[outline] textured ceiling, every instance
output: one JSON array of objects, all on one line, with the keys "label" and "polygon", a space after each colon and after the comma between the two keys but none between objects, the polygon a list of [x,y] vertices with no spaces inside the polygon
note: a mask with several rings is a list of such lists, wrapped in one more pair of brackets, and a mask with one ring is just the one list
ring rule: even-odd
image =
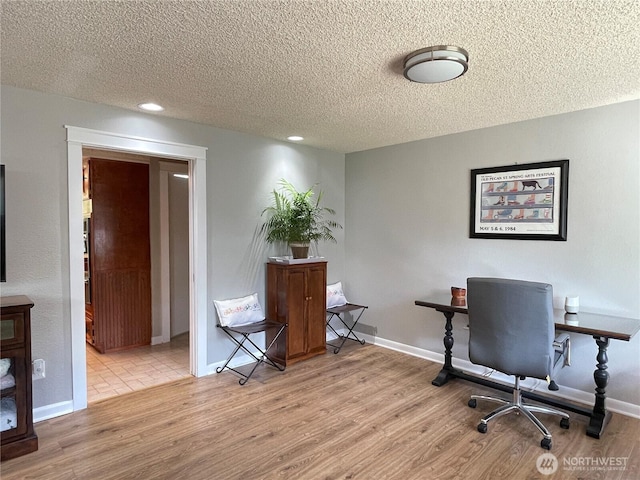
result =
[{"label": "textured ceiling", "polygon": [[[162,115],[282,140],[291,134],[304,135],[306,144],[341,152],[351,152],[640,98],[640,1],[578,1],[510,0],[506,1],[236,0],[180,1],[1,1],[1,78],[3,84],[131,109],[143,101],[154,101],[166,107]],[[464,47],[470,54],[469,71],[458,80],[432,85],[411,83],[402,76],[402,59],[413,50],[442,43]]]}]

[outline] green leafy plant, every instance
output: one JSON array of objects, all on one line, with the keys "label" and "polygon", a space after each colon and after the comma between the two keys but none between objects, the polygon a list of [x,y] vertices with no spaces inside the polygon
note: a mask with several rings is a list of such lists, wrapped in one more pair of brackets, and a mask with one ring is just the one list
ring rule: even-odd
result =
[{"label": "green leafy plant", "polygon": [[289,182],[283,179],[280,182],[280,189],[272,190],[273,204],[263,210],[262,215],[266,215],[267,219],[260,229],[268,243],[284,242],[290,245],[299,243],[308,245],[312,242],[324,241],[337,242],[332,231],[343,227],[333,220],[326,219],[326,215],[335,215],[335,210],[321,206],[323,195],[322,191],[315,194],[314,189],[317,184],[304,191],[300,192]]}]

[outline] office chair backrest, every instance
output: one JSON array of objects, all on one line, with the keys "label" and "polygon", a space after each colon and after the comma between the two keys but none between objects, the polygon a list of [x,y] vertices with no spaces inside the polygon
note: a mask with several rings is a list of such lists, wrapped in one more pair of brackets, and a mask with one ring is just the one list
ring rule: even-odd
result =
[{"label": "office chair backrest", "polygon": [[469,321],[469,357],[473,363],[490,367],[510,375],[544,378],[552,372],[554,356],[553,343],[554,339],[553,298],[552,285],[543,283],[494,278],[468,278],[467,283],[467,298]]}]

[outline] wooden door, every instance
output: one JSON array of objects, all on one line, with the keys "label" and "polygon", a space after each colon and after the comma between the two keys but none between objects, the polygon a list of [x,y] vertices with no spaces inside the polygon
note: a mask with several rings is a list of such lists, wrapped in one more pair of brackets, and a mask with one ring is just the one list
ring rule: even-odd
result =
[{"label": "wooden door", "polygon": [[149,169],[147,164],[97,159],[89,160],[90,185],[93,210],[91,224],[92,299],[95,340],[95,347],[102,352],[142,345],[148,345],[151,341],[151,301],[149,199]]},{"label": "wooden door", "polygon": [[305,269],[297,269],[284,270],[287,279],[286,282],[287,296],[286,300],[288,312],[287,317],[288,324],[287,339],[287,353],[289,360],[307,354],[306,321],[306,302]]},{"label": "wooden door", "polygon": [[307,353],[325,353],[326,345],[326,264],[322,264],[317,266],[308,267],[306,277],[306,323]]}]

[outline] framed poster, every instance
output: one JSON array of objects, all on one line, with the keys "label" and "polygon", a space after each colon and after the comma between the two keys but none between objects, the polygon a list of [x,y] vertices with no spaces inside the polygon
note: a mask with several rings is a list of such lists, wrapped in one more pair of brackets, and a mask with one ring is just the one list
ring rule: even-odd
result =
[{"label": "framed poster", "polygon": [[470,238],[493,238],[527,240],[545,240],[566,241],[567,233],[567,213],[569,160],[554,161],[478,169],[471,169],[470,223]]}]

